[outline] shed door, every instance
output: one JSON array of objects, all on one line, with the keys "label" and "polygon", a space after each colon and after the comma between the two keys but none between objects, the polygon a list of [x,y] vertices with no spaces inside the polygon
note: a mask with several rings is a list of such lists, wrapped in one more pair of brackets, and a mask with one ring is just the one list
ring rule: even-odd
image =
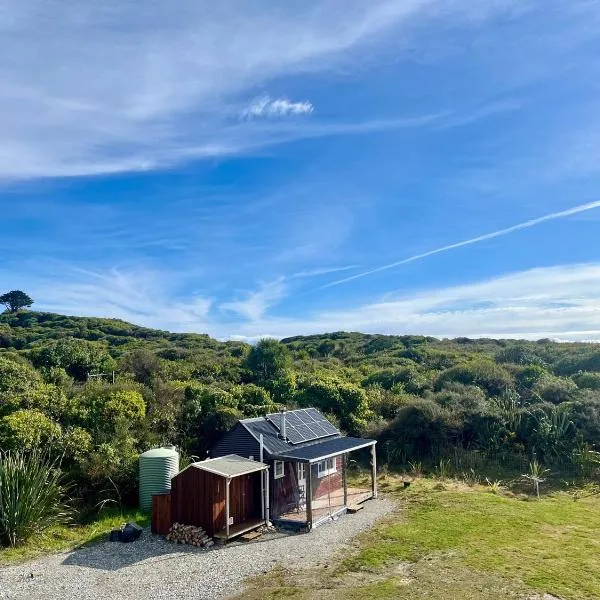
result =
[{"label": "shed door", "polygon": [[252,475],[243,475],[232,479],[230,486],[230,516],[233,517],[233,524],[235,525],[255,517],[255,512],[254,499],[255,493],[254,484],[256,480]]}]

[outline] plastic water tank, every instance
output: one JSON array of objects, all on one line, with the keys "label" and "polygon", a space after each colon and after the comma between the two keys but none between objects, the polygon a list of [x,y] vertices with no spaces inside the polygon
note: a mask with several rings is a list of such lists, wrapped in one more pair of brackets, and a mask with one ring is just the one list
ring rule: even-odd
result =
[{"label": "plastic water tank", "polygon": [[141,454],[139,458],[139,499],[140,507],[145,510],[149,510],[152,505],[152,495],[165,493],[170,491],[171,487],[171,478],[179,472],[179,455],[174,446],[169,447],[152,449]]}]

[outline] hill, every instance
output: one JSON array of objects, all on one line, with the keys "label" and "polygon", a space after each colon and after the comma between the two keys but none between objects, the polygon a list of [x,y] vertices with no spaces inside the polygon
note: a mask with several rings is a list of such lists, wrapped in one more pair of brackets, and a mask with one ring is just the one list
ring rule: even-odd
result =
[{"label": "hill", "polygon": [[118,320],[33,312],[0,315],[0,448],[46,446],[65,453],[63,465],[80,490],[83,507],[97,501],[101,491],[116,485],[122,498],[135,498],[137,453],[153,444],[176,443],[186,455],[204,456],[216,439],[240,417],[260,415],[283,406],[317,406],[349,434],[375,436],[379,441],[380,461],[395,467],[417,462],[427,469],[448,460],[455,469],[520,468],[533,457],[571,473],[585,474],[593,467],[600,438],[600,345],[593,344],[461,338],[445,340],[419,336],[391,336],[341,332],[262,341],[254,347],[241,342],[221,342],[202,334],[180,334],[140,327]]}]

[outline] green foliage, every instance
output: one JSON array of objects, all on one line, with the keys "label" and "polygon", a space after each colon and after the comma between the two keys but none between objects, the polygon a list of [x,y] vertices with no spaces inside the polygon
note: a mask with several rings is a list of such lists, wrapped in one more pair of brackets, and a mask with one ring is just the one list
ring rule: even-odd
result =
[{"label": "green foliage", "polygon": [[550,402],[555,404],[559,404],[574,399],[577,390],[577,386],[574,381],[569,378],[563,377],[557,377],[548,375],[538,380],[532,388],[532,393],[545,402]]},{"label": "green foliage", "polygon": [[22,396],[28,394],[38,386],[41,381],[39,374],[32,368],[28,365],[8,358],[0,355],[0,402],[10,396]]},{"label": "green foliage", "polygon": [[118,424],[125,422],[129,423],[133,426],[139,425],[145,416],[145,403],[140,392],[134,389],[127,389],[127,385],[120,389],[116,386],[99,382],[90,382],[84,386],[78,400],[78,407],[79,411],[76,420],[87,429],[98,432],[104,432],[110,434]]},{"label": "green foliage", "polygon": [[492,395],[498,395],[513,385],[513,380],[509,372],[502,367],[489,360],[478,359],[468,363],[455,366],[444,371],[437,379],[435,385],[436,390],[442,389],[447,382],[455,382],[467,385],[477,385]]},{"label": "green foliage", "polygon": [[[485,476],[493,457],[524,472],[520,464],[536,457],[555,468],[567,462],[579,470],[582,457],[600,449],[600,346],[593,344],[558,344],[545,339],[538,342],[480,339],[439,340],[422,336],[387,336],[340,332],[281,340],[263,339],[255,347],[239,342],[220,342],[200,334],[178,334],[138,327],[118,320],[72,317],[45,313],[20,311],[0,314],[0,419],[5,446],[24,443],[30,447],[56,440],[53,449],[64,454],[63,465],[70,482],[75,482],[79,504],[89,507],[116,493],[125,500],[136,498],[137,453],[159,444],[176,443],[185,455],[203,457],[220,436],[241,418],[261,415],[284,407],[316,406],[347,434],[376,436],[383,458],[398,466],[420,463],[428,470],[448,459],[456,473],[476,467],[463,457],[476,455],[481,463],[475,470]],[[87,381],[89,372],[102,378]]]},{"label": "green foliage", "polygon": [[545,362],[531,346],[518,342],[513,345],[505,347],[496,354],[495,360],[500,363],[508,363],[518,365],[530,366],[528,365],[544,366]]},{"label": "green foliage", "polygon": [[517,388],[522,392],[531,391],[537,382],[549,375],[548,371],[543,367],[537,364],[531,364],[533,365],[528,365],[518,370],[515,374],[515,380]]},{"label": "green foliage", "polygon": [[592,372],[581,372],[572,377],[577,386],[582,389],[596,390],[596,391],[600,390],[600,373]]},{"label": "green foliage", "polygon": [[47,344],[31,352],[31,358],[35,366],[47,368],[60,368],[65,370],[68,375],[79,381],[85,381],[90,373],[106,373],[115,369],[117,365],[108,352],[106,346],[100,343],[73,338],[65,338]]},{"label": "green foliage", "polygon": [[339,419],[342,428],[352,434],[357,435],[366,427],[367,421],[371,414],[369,407],[366,391],[358,386],[348,383],[343,383],[336,379],[321,379],[312,377],[303,379],[298,382],[298,391],[296,397],[297,402],[301,406],[318,408],[326,413],[331,413]]},{"label": "green foliage", "polygon": [[61,435],[61,427],[39,410],[20,409],[5,416],[0,420],[0,447],[6,449],[13,449],[34,450],[40,447],[55,447],[60,443]]},{"label": "green foliage", "polygon": [[0,296],[0,303],[5,305],[7,312],[14,313],[24,308],[27,308],[33,304],[33,299],[24,292],[20,290],[14,290],[1,295]]},{"label": "green foliage", "polygon": [[247,359],[247,368],[252,372],[254,380],[258,383],[268,387],[287,371],[291,366],[291,357],[288,349],[285,345],[274,339],[266,338],[259,341],[252,349]]},{"label": "green foliage", "polygon": [[32,536],[41,532],[49,527],[68,519],[69,513],[64,503],[64,489],[61,483],[61,475],[58,463],[50,457],[47,452],[35,450],[28,452],[16,450],[0,453],[0,544],[13,546],[26,541]]}]

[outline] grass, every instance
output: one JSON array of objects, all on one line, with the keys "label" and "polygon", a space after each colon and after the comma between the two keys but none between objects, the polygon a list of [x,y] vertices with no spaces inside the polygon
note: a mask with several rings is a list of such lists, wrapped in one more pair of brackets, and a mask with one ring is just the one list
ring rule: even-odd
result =
[{"label": "grass", "polygon": [[546,593],[568,600],[588,600],[600,598],[600,495],[584,497],[575,502],[572,494],[558,491],[538,499],[493,492],[486,486],[469,486],[456,482],[419,479],[405,491],[397,479],[388,476],[380,485],[387,496],[397,500],[399,511],[356,539],[356,550],[339,558],[333,568],[315,569],[310,574],[291,571],[270,582],[267,577],[249,587],[263,598],[325,598],[350,600],[354,598],[443,599],[485,600],[495,598],[527,598]]},{"label": "grass", "polygon": [[136,510],[122,513],[115,509],[105,509],[98,518],[85,524],[59,525],[50,528],[42,534],[31,539],[25,544],[10,548],[0,549],[0,564],[12,563],[31,559],[44,554],[69,550],[74,548],[101,541],[111,529],[119,527],[125,522],[134,521],[143,526],[149,524],[149,516],[145,513]]}]

